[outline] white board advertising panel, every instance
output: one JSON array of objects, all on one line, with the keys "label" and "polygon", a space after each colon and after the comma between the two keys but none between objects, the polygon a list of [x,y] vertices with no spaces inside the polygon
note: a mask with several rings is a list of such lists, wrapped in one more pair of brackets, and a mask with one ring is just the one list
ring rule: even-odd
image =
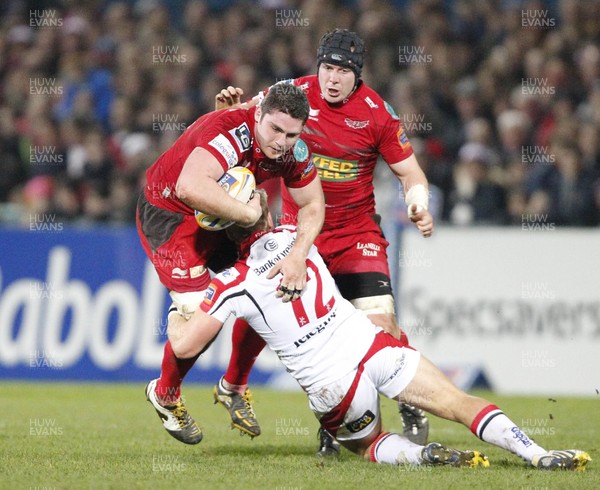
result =
[{"label": "white board advertising panel", "polygon": [[531,230],[516,228],[474,228],[462,229],[438,227],[433,238],[425,239],[412,230],[403,233],[400,257],[399,318],[412,344],[440,366],[480,365],[494,389],[504,394],[569,394],[597,396],[600,389],[600,232],[596,230],[565,229]]}]

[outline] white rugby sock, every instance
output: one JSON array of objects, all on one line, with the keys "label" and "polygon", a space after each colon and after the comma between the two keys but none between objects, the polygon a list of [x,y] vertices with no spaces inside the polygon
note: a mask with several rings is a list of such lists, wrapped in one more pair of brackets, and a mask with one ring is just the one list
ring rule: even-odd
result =
[{"label": "white rugby sock", "polygon": [[243,385],[237,385],[227,382],[224,377],[221,377],[220,381],[219,382],[220,388],[227,392],[232,393],[237,393],[243,396],[248,386],[247,384]]},{"label": "white rugby sock", "polygon": [[534,456],[547,451],[532,440],[496,406],[491,404],[486,407],[476,416],[471,425],[471,431],[478,437],[484,441],[498,446],[511,452],[530,462]]},{"label": "white rugby sock", "polygon": [[422,464],[421,452],[424,447],[413,443],[406,438],[395,433],[386,432],[381,434],[372,444],[370,450],[370,458],[372,462],[391,464]]}]

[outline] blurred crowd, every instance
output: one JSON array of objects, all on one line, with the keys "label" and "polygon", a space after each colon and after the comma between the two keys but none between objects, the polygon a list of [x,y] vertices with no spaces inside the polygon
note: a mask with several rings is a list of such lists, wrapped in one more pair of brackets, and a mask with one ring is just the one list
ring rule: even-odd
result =
[{"label": "blurred crowd", "polygon": [[253,1],[167,0],[34,2],[7,0],[0,7],[0,223],[28,223],[32,216],[47,215],[64,222],[128,224],[134,222],[137,196],[144,183],[144,170],[200,115],[214,108],[214,95],[227,84],[242,87],[248,97],[276,81],[316,73],[315,54],[321,34],[335,27],[347,27],[359,33],[367,44],[363,79],[380,93],[402,118],[419,159],[440,202],[440,219],[458,225],[485,224],[520,225],[523,221],[542,220],[561,226],[598,226],[600,218],[600,0],[573,1],[429,0],[398,1],[364,0],[330,2],[269,0]]}]

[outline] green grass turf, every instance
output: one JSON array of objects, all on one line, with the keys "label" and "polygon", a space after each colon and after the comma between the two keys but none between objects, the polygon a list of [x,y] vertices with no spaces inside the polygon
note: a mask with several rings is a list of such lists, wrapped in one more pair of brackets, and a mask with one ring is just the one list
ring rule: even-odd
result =
[{"label": "green grass turf", "polygon": [[[548,449],[580,448],[587,450],[596,461],[591,462],[585,472],[541,472],[527,466],[519,458],[479,441],[464,427],[432,417],[430,439],[463,449],[480,449],[490,457],[491,467],[487,469],[397,467],[367,463],[344,449],[340,461],[320,463],[315,459],[317,423],[302,393],[277,392],[258,388],[254,389],[255,409],[264,433],[253,440],[229,429],[228,416],[222,407],[213,405],[211,387],[186,384],[183,394],[189,409],[204,429],[204,440],[197,446],[184,446],[166,433],[153,409],[145,400],[143,384],[125,385],[2,382],[0,386],[0,488],[65,488],[240,489],[304,490],[311,489],[346,489],[375,490],[392,488],[409,489],[600,489],[600,471],[596,468],[600,460],[600,415],[598,399],[501,397],[488,393],[479,393],[500,406],[518,424],[537,426],[543,433],[534,439]],[[392,401],[382,400],[383,423],[387,430],[399,431],[401,423]]]}]

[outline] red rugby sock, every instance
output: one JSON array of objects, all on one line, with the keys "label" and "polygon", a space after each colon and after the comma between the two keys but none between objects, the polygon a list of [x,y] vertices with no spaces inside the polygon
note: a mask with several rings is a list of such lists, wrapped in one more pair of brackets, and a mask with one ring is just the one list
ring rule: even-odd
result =
[{"label": "red rugby sock", "polygon": [[185,376],[198,358],[200,354],[188,359],[180,359],[175,356],[171,346],[170,341],[166,341],[161,368],[161,374],[156,387],[156,393],[160,400],[167,405],[174,404],[180,399],[180,387]]},{"label": "red rugby sock", "polygon": [[224,377],[225,381],[231,386],[227,387],[242,394],[243,394],[248,383],[249,375],[257,357],[266,345],[265,341],[251,328],[245,320],[237,319],[234,324],[232,335],[232,351],[228,367]]}]

